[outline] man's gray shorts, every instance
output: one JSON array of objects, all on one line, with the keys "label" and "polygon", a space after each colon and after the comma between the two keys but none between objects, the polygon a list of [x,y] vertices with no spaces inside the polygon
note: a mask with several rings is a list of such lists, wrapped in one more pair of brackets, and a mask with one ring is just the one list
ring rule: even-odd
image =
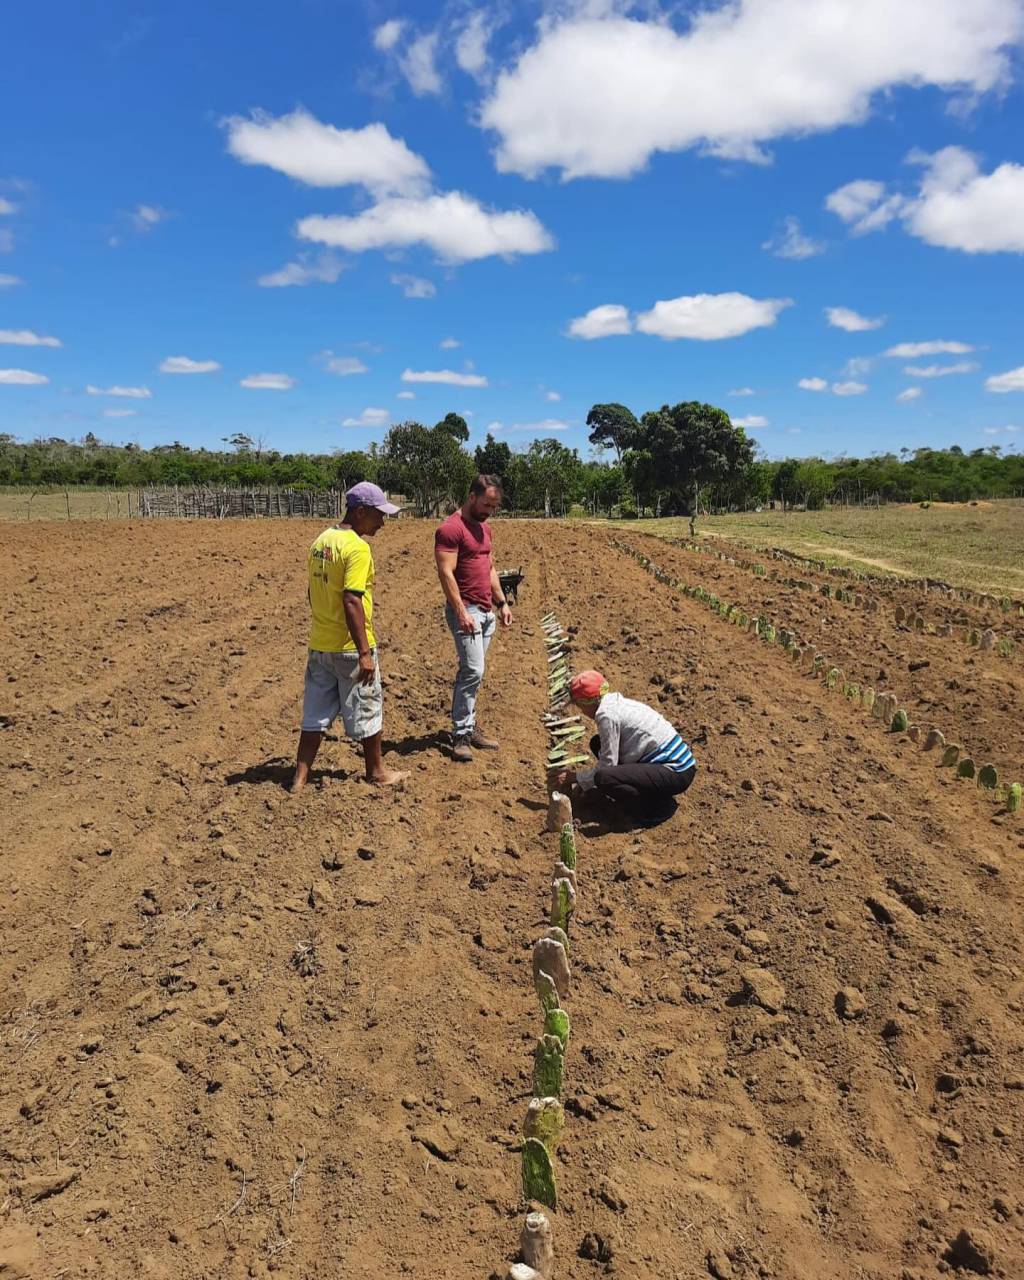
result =
[{"label": "man's gray shorts", "polygon": [[359,742],[382,731],[382,690],[376,650],[372,651],[376,675],[371,683],[363,684],[359,681],[358,655],[354,652],[327,652],[310,650],[305,675],[302,721],[302,731],[325,732],[340,714],[348,737]]}]

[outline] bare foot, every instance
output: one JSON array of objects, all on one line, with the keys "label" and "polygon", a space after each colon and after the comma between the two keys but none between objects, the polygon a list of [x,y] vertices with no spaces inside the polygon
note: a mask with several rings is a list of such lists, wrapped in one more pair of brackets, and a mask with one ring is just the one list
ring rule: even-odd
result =
[{"label": "bare foot", "polygon": [[372,785],[384,787],[398,785],[404,782],[409,776],[409,771],[393,770],[385,769],[371,777],[367,777],[366,781]]},{"label": "bare foot", "polygon": [[288,794],[292,795],[296,795],[303,790],[307,782],[308,774],[304,773],[301,776],[297,771],[292,781],[287,788]]}]

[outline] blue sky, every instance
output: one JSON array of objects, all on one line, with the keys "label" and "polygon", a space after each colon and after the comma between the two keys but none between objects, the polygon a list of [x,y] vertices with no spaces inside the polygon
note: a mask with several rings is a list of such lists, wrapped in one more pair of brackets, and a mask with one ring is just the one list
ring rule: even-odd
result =
[{"label": "blue sky", "polygon": [[240,429],[281,450],[363,447],[405,417],[432,423],[450,409],[466,414],[475,443],[490,429],[517,448],[550,433],[588,453],[584,420],[591,403],[617,399],[637,412],[686,398],[723,405],[772,457],[950,444],[1018,448],[1024,433],[1024,195],[1023,0],[745,0],[727,8],[590,1],[479,6],[314,0],[89,6],[60,0],[7,14],[0,151],[0,429],[24,439],[50,435],[209,445]]}]

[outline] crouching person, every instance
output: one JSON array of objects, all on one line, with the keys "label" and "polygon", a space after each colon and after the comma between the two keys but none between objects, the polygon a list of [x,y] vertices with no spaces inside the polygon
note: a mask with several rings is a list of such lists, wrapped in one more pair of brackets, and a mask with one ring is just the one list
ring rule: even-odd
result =
[{"label": "crouching person", "polygon": [[574,783],[583,796],[596,793],[616,803],[636,825],[653,826],[665,821],[676,811],[676,798],[689,788],[697,771],[692,751],[673,726],[659,712],[641,702],[611,692],[602,673],[588,669],[573,677],[570,688],[571,699],[583,714],[595,720],[599,732],[591,739],[590,749],[599,759],[596,767],[575,772],[567,769],[557,777],[561,788]]},{"label": "crouching person", "polygon": [[320,534],[310,547],[308,556],[309,598],[312,616],[304,691],[301,729],[291,793],[297,793],[304,787],[324,734],[340,714],[349,738],[362,744],[366,781],[381,786],[397,785],[407,777],[407,772],[385,768],[382,758],[382,694],[373,624],[372,591],[376,573],[368,540],[380,530],[387,516],[399,512],[378,486],[364,481],[347,491],[344,520]]}]

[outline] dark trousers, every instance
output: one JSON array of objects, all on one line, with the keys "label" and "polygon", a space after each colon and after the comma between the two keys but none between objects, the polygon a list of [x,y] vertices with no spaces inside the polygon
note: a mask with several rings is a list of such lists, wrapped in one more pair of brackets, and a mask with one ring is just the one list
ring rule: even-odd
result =
[{"label": "dark trousers", "polygon": [[[692,783],[696,772],[695,765],[681,773],[661,764],[637,764],[597,767],[594,780],[596,790],[621,806],[634,820],[655,822],[664,820],[675,811],[675,797],[684,793]],[[595,736],[591,742],[591,750],[596,756],[600,748],[599,736]]]}]

